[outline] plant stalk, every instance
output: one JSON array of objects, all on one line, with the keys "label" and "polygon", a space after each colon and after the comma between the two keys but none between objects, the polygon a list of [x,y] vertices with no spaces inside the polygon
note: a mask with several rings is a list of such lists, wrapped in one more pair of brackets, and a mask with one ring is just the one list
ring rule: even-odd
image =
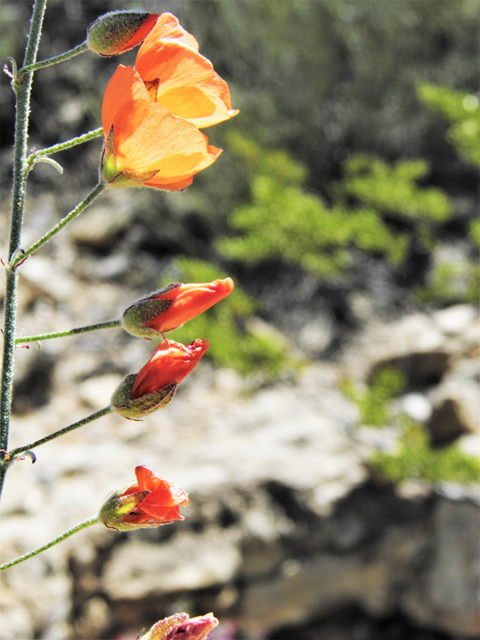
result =
[{"label": "plant stalk", "polygon": [[[12,198],[9,255],[9,264],[20,248],[25,198],[25,177],[31,89],[33,73],[27,70],[20,76],[13,79],[12,86],[16,94],[15,129]],[[6,271],[6,283],[4,325],[4,338],[2,368],[0,409],[0,449],[3,453],[0,476],[0,497],[2,492],[6,469],[5,452],[8,448],[13,382],[13,371],[16,325],[18,276],[14,268],[9,267]],[[36,60],[46,5],[46,0],[35,0],[24,60],[24,68],[34,64]]]},{"label": "plant stalk", "polygon": [[11,268],[13,269],[47,242],[70,222],[86,209],[102,192],[105,188],[104,184],[99,182],[90,194],[81,202],[54,227],[25,251],[17,252],[11,261]]},{"label": "plant stalk", "polygon": [[44,551],[61,542],[67,538],[82,530],[99,522],[98,516],[95,516],[75,526],[49,542],[15,559],[4,564],[0,565],[0,571],[2,571],[18,564]]},{"label": "plant stalk", "polygon": [[88,141],[103,136],[103,128],[101,127],[64,142],[36,151],[32,151],[27,160],[27,165],[31,165],[35,158],[48,156],[84,143]]},{"label": "plant stalk", "polygon": [[103,416],[113,412],[113,408],[110,405],[102,409],[81,420],[74,423],[36,441],[27,445],[19,447],[7,453],[10,461],[20,454],[33,449],[78,428],[96,420]]},{"label": "plant stalk", "polygon": [[86,41],[81,44],[66,52],[45,60],[30,64],[26,64],[19,70],[18,74],[20,80],[24,73],[29,73],[31,74],[38,69],[45,68],[70,59],[88,50],[87,42]]},{"label": "plant stalk", "polygon": [[122,326],[122,320],[112,320],[73,329],[49,333],[30,336],[22,336],[15,339],[15,345],[34,342],[56,338],[72,336],[101,329],[114,328],[118,328]]}]

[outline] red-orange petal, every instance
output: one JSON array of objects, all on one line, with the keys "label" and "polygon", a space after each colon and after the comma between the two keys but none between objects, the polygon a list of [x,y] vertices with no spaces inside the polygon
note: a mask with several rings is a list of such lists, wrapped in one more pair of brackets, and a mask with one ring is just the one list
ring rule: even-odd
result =
[{"label": "red-orange petal", "polygon": [[136,399],[164,388],[174,383],[180,383],[193,369],[204,354],[210,345],[206,340],[198,339],[189,345],[185,345],[165,339],[158,347],[150,359],[137,375],[136,379],[131,392],[131,398]]},{"label": "red-orange petal", "polygon": [[[137,72],[131,66],[119,66],[107,85],[104,95],[102,107],[102,123],[105,139],[115,121],[115,143],[119,143],[119,137],[123,138],[130,137],[148,112],[151,100],[143,82]],[[123,117],[118,117],[118,113],[125,113]]]},{"label": "red-orange petal", "polygon": [[168,332],[178,327],[207,310],[228,295],[234,289],[234,284],[232,278],[227,278],[222,280],[218,280],[208,283],[200,283],[182,284],[175,288],[157,297],[162,299],[174,301],[168,309],[144,324],[160,332]]}]

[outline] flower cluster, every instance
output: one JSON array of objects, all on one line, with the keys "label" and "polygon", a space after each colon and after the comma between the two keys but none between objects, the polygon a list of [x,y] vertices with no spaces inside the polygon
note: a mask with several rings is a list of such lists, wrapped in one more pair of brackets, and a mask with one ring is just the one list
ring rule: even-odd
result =
[{"label": "flower cluster", "polygon": [[[106,88],[102,110],[102,122],[105,140],[100,167],[101,180],[108,187],[146,186],[171,191],[183,190],[192,183],[194,175],[214,162],[222,151],[208,144],[208,138],[199,130],[235,116],[239,111],[232,109],[228,85],[214,70],[210,61],[199,53],[197,42],[170,13],[160,15],[139,11],[115,11],[101,17],[89,28],[87,42],[89,48],[103,56],[117,55],[141,43],[134,67],[120,65]],[[230,277],[208,283],[170,284],[137,301],[126,309],[122,317],[122,325],[130,334],[148,339],[161,337],[161,341],[148,361],[138,373],[127,376],[115,391],[111,399],[111,409],[129,419],[138,419],[167,405],[172,399],[180,382],[191,372],[210,345],[203,339],[194,340],[189,346],[166,339],[164,335],[199,315],[231,293],[235,285]],[[183,519],[178,507],[188,505],[188,495],[180,488],[159,477],[145,466],[136,466],[136,483],[109,496],[100,510],[99,519],[108,527],[121,531],[162,525]],[[191,618],[184,612],[163,619],[138,637],[144,640],[207,640],[208,633],[219,623],[212,614]]]},{"label": "flower cluster", "polygon": [[188,345],[165,339],[163,334],[177,328],[187,321],[192,319],[227,296],[235,288],[232,278],[206,283],[194,283],[188,284],[172,283],[136,302],[125,310],[122,321],[124,328],[131,334],[142,337],[151,338],[159,336],[163,338],[150,359],[137,374],[128,375],[114,392],[111,401],[112,408],[121,415],[130,419],[138,419],[165,406],[172,400],[178,385],[193,369],[205,353],[210,345],[206,340],[198,339]]},{"label": "flower cluster", "polygon": [[[228,85],[214,70],[210,61],[198,52],[198,44],[194,37],[181,27],[177,18],[171,14],[166,13],[159,16],[143,42],[136,57],[135,68],[120,65],[108,84],[105,92],[102,109],[102,122],[105,139],[100,171],[102,180],[108,187],[144,186],[179,192],[191,184],[195,174],[211,165],[220,156],[221,150],[208,144],[208,139],[199,129],[219,123],[236,115],[238,111],[232,109]],[[141,28],[150,27],[150,18],[145,18]],[[126,47],[131,48],[132,37],[128,33]]]}]

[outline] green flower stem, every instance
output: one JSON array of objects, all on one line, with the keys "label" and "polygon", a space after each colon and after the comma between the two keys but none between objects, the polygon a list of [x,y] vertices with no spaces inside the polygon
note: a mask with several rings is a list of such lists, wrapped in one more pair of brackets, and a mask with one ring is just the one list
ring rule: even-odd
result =
[{"label": "green flower stem", "polygon": [[67,538],[82,530],[99,522],[98,515],[83,522],[68,530],[59,536],[47,543],[9,562],[0,565],[0,571],[2,571],[18,564],[48,549],[61,542]]},{"label": "green flower stem", "polygon": [[27,166],[30,166],[34,162],[36,158],[48,156],[62,151],[96,138],[103,136],[103,128],[101,127],[67,141],[52,146],[47,148],[32,152],[27,160]]},{"label": "green flower stem", "polygon": [[24,336],[16,338],[15,345],[34,342],[56,338],[72,336],[96,330],[122,327],[122,320],[112,320],[73,329],[31,336]]},{"label": "green flower stem", "polygon": [[[24,212],[26,163],[31,88],[33,73],[27,70],[21,77],[16,77],[12,83],[16,96],[14,157],[9,255],[9,263],[17,253],[20,247]],[[17,294],[18,276],[15,269],[7,267],[4,322],[4,338],[2,368],[0,411],[0,449],[3,453],[0,469],[0,497],[2,492],[7,465],[4,453],[8,447],[12,396],[17,304]],[[46,5],[46,0],[35,0],[32,15],[30,32],[28,37],[24,61],[24,68],[34,64],[36,60]]]},{"label": "green flower stem", "polygon": [[17,456],[20,454],[33,449],[78,428],[114,411],[110,404],[109,406],[94,413],[79,421],[68,426],[25,446],[18,447],[8,453],[8,458],[10,462]]},{"label": "green flower stem", "polygon": [[57,233],[87,208],[102,192],[105,188],[104,183],[98,183],[91,193],[54,227],[46,234],[30,247],[26,251],[18,252],[11,261],[10,269],[14,269],[22,261],[33,253],[47,242]]},{"label": "green flower stem", "polygon": [[23,74],[28,72],[30,74],[39,69],[48,67],[53,65],[70,59],[88,50],[87,42],[86,41],[71,50],[57,56],[41,61],[30,64],[25,64],[18,72],[17,79],[21,81]]}]

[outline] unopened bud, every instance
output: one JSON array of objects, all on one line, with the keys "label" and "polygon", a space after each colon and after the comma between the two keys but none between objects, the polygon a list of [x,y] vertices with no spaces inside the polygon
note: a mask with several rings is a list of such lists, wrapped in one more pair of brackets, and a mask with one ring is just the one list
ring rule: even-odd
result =
[{"label": "unopened bud", "polygon": [[131,374],[126,377],[114,392],[111,398],[111,405],[115,412],[128,419],[137,420],[159,409],[164,407],[173,399],[178,383],[175,381],[171,384],[150,393],[145,394],[139,397],[132,398],[132,390],[135,384],[138,374]]},{"label": "unopened bud", "polygon": [[87,30],[87,44],[90,49],[99,55],[107,57],[117,55],[127,51],[140,44],[152,30],[158,19],[159,15],[143,11],[123,11],[119,10],[107,13],[99,17]]},{"label": "unopened bud", "polygon": [[158,337],[158,334],[172,331],[205,311],[230,294],[234,287],[233,279],[226,278],[207,283],[191,283],[187,284],[171,283],[146,297],[139,300],[125,310],[122,319],[122,324],[126,331],[136,336],[148,338]]}]

